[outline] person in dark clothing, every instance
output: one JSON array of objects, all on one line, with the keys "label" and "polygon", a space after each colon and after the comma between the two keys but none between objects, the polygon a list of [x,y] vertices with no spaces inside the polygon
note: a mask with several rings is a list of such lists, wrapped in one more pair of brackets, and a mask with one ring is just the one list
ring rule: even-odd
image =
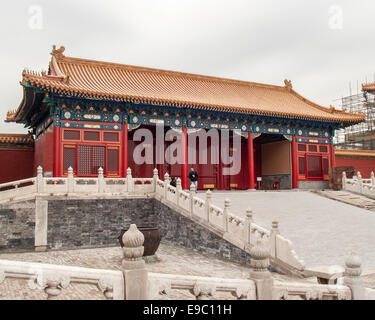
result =
[{"label": "person in dark clothing", "polygon": [[198,174],[194,169],[192,166],[190,173],[189,174],[189,178],[191,182],[195,187],[195,192],[197,192],[198,180]]},{"label": "person in dark clothing", "polygon": [[172,177],[170,183],[171,186],[176,187],[176,178],[174,177]]}]

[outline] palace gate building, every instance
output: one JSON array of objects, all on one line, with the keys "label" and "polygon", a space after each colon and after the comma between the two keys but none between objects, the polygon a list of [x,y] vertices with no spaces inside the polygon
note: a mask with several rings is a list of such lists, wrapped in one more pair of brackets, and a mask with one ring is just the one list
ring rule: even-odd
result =
[{"label": "palace gate building", "polygon": [[[34,170],[41,164],[46,174],[57,177],[66,175],[71,165],[75,176],[97,176],[99,167],[103,168],[106,177],[126,177],[126,168],[131,167],[133,177],[151,177],[154,168],[158,168],[160,179],[167,171],[171,176],[181,177],[183,188],[189,188],[188,172],[193,165],[199,175],[198,189],[240,189],[305,188],[325,186],[328,179],[329,168],[335,166],[332,136],[335,129],[344,127],[364,121],[364,114],[353,114],[317,105],[295,92],[290,81],[284,80],[284,87],[206,76],[69,57],[64,55],[64,47],[57,49],[54,45],[48,71],[40,73],[24,70],[22,76],[23,99],[18,109],[7,113],[7,121],[21,123],[32,130],[35,138]],[[222,141],[213,143],[210,137],[207,141],[207,163],[189,164],[189,140],[192,133],[214,129],[230,131],[230,136],[240,135],[240,170],[233,175],[223,175],[223,168],[230,166],[219,155],[219,161],[212,161],[212,148],[220,149]],[[134,163],[133,154],[136,147],[143,143],[144,153],[147,148],[166,150],[171,141],[156,141],[156,136],[150,144],[132,138],[139,128],[146,128],[155,133],[158,124],[164,124],[163,130],[172,129],[180,133],[181,163],[174,164],[157,162],[140,164]],[[234,156],[235,146],[231,143],[228,156]]]}]

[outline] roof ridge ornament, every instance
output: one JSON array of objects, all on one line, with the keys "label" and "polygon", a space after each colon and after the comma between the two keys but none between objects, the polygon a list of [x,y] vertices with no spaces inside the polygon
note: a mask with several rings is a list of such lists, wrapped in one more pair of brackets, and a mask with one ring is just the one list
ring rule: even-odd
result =
[{"label": "roof ridge ornament", "polygon": [[289,89],[287,90],[292,90],[293,87],[292,84],[291,80],[284,79],[285,88]]},{"label": "roof ridge ornament", "polygon": [[51,54],[52,56],[58,59],[65,57],[63,53],[65,51],[65,47],[61,45],[59,49],[56,49],[56,45],[53,45],[52,51]]}]

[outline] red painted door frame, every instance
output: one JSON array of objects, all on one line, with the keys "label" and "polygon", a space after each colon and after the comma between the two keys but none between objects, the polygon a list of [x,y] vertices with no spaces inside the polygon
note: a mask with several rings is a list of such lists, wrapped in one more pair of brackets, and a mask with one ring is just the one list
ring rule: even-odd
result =
[{"label": "red painted door frame", "polygon": [[188,143],[187,138],[188,140],[187,131],[187,127],[182,127],[182,138],[181,142],[182,154],[181,175],[181,183],[182,189],[188,189]]},{"label": "red painted door frame", "polygon": [[60,143],[60,127],[56,126],[54,126],[53,131],[53,142],[54,146],[53,151],[53,175],[54,177],[58,177],[62,175],[59,164],[60,162],[60,155],[59,151]]},{"label": "red painted door frame", "polygon": [[252,132],[248,132],[248,139],[247,143],[248,147],[248,175],[249,189],[251,190],[255,189],[255,176],[254,171],[255,173],[254,166],[254,151],[253,138],[253,134]]},{"label": "red painted door frame", "polygon": [[123,140],[122,138],[123,144],[123,148],[122,146],[123,153],[123,157],[122,173],[122,177],[126,177],[127,173],[128,163],[128,125],[129,124],[125,123],[123,125]]},{"label": "red painted door frame", "polygon": [[292,187],[293,189],[297,189],[298,187],[298,181],[297,162],[298,160],[297,155],[297,148],[296,137],[294,136],[292,136],[292,142],[291,149],[292,157]]}]

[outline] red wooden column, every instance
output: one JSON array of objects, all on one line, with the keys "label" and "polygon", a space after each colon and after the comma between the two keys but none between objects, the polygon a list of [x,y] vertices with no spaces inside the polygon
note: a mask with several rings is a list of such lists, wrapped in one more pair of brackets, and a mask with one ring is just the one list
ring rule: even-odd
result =
[{"label": "red wooden column", "polygon": [[61,176],[60,167],[60,165],[59,165],[62,160],[60,157],[60,127],[56,126],[54,126],[53,131],[53,176],[56,177]]},{"label": "red wooden column", "polygon": [[182,189],[188,189],[188,154],[187,127],[182,127],[182,134],[181,141],[182,155],[181,174],[181,183]]},{"label": "red wooden column", "polygon": [[298,187],[298,180],[297,163],[298,159],[297,154],[297,150],[296,137],[294,136],[292,136],[292,144],[291,148],[292,154],[292,187],[293,189],[297,189]]},{"label": "red wooden column", "polygon": [[336,166],[335,159],[334,145],[332,144],[329,145],[330,156],[331,160],[330,161],[330,167],[332,168]]},{"label": "red wooden column", "polygon": [[123,149],[122,147],[123,152],[122,156],[123,160],[123,169],[122,167],[123,172],[122,176],[125,177],[126,177],[127,173],[128,163],[128,125],[129,124],[125,123],[123,125],[122,138],[123,142]]},{"label": "red wooden column", "polygon": [[248,171],[249,189],[251,190],[255,189],[255,184],[254,163],[254,159],[253,140],[253,134],[252,132],[248,132],[248,142],[247,140],[248,148]]}]

